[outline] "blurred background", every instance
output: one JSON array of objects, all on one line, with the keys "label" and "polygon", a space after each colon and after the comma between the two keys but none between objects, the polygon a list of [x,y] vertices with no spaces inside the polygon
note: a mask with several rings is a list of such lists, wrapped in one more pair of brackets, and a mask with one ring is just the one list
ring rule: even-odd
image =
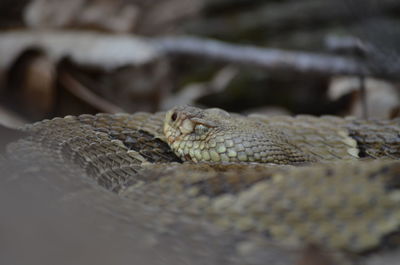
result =
[{"label": "blurred background", "polygon": [[219,107],[231,111],[248,113],[256,111],[271,114],[351,115],[372,118],[392,118],[399,115],[398,63],[400,42],[400,2],[395,0],[343,0],[339,1],[311,0],[296,1],[290,0],[169,0],[162,1],[143,0],[0,0],[0,122],[11,127],[55,116],[76,115],[83,113],[153,111],[164,110],[179,104],[189,104],[207,107]]}]

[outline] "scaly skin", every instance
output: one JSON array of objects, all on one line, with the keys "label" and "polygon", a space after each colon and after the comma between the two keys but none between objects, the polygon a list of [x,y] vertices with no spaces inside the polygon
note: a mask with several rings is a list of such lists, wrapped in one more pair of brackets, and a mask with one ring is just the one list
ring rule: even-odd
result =
[{"label": "scaly skin", "polygon": [[310,116],[301,116],[294,118],[287,116],[270,117],[259,115],[254,115],[247,117],[236,114],[230,114],[220,109],[208,109],[204,110],[188,106],[179,106],[166,113],[163,129],[167,141],[176,154],[184,160],[221,162],[254,162],[284,164],[298,164],[307,162],[355,159],[361,157],[386,158],[400,158],[400,119],[389,121],[372,121],[348,120],[328,116],[321,118],[317,118]]},{"label": "scaly skin", "polygon": [[[363,121],[330,117],[317,118],[309,116],[291,117],[241,116],[214,109],[206,110],[190,107],[177,107],[167,113],[148,114],[144,113],[112,115],[108,114],[72,116],[45,121],[26,126],[24,130],[32,135],[23,142],[17,142],[9,147],[10,153],[18,159],[30,160],[33,152],[50,157],[67,168],[79,168],[103,187],[135,202],[142,202],[144,206],[178,214],[177,216],[198,219],[230,231],[259,234],[280,242],[297,245],[311,242],[335,249],[343,249],[358,253],[379,247],[387,235],[397,232],[400,224],[400,194],[398,189],[400,166],[397,161],[387,161],[382,158],[400,158],[399,120],[387,121]],[[235,162],[254,162],[285,164],[309,163],[305,167],[257,165]],[[214,163],[176,164],[182,160],[205,161]],[[372,162],[358,161],[359,157],[381,158]],[[228,158],[230,163],[220,163]],[[315,164],[310,161],[320,161]]]},{"label": "scaly skin", "polygon": [[202,162],[254,162],[284,164],[296,164],[314,161],[311,156],[301,151],[298,147],[291,143],[287,137],[278,130],[269,128],[260,122],[236,115],[232,115],[220,109],[211,109],[203,110],[188,106],[184,106],[175,108],[167,112],[164,124],[164,133],[168,143],[174,152],[184,160],[190,160],[196,162],[204,161]]}]

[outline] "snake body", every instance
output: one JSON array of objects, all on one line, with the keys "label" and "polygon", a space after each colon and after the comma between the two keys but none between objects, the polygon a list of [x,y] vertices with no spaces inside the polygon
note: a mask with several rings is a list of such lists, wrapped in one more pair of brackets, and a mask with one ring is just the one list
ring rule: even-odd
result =
[{"label": "snake body", "polygon": [[106,114],[71,116],[42,121],[22,128],[29,136],[8,146],[9,156],[19,160],[29,159],[32,152],[47,153],[69,167],[79,168],[99,185],[124,197],[185,216],[201,219],[224,230],[259,234],[285,244],[298,245],[305,242],[316,243],[329,248],[361,253],[382,246],[389,235],[396,235],[400,226],[400,193],[399,187],[400,168],[400,120],[368,121],[327,116],[319,118],[308,116],[289,117],[285,116],[270,117],[259,115],[242,116],[217,109],[204,110],[181,105],[165,113]]}]

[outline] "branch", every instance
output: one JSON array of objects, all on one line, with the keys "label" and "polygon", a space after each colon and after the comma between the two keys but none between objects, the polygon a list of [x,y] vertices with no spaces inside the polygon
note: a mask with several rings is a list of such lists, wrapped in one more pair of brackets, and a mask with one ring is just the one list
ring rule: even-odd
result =
[{"label": "branch", "polygon": [[157,39],[153,42],[159,46],[161,50],[168,54],[187,55],[210,58],[217,60],[260,67],[269,71],[289,71],[301,73],[311,73],[323,75],[339,75],[337,74],[351,75],[370,74],[361,61],[353,59],[337,56],[295,51],[286,51],[277,49],[263,48],[245,45],[236,45],[214,40],[186,37]]},{"label": "branch", "polygon": [[151,39],[128,35],[116,35],[79,31],[40,32],[26,31],[0,33],[0,68],[6,68],[23,50],[34,47],[40,48],[52,58],[56,60],[67,56],[77,63],[95,66],[106,69],[111,69],[127,65],[139,65],[147,63],[164,55],[187,55],[213,59],[220,61],[259,67],[268,71],[288,71],[300,73],[327,75],[383,75],[379,73],[374,73],[365,66],[365,62],[345,57],[305,52],[280,50],[228,43],[214,40],[188,37],[155,38]]}]

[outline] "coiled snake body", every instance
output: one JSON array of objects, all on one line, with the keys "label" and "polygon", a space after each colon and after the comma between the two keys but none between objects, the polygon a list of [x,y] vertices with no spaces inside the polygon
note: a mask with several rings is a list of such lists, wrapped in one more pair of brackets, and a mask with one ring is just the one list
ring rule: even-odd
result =
[{"label": "coiled snake body", "polygon": [[165,113],[108,114],[69,116],[27,125],[22,129],[30,135],[8,146],[9,156],[18,160],[29,159],[34,152],[57,159],[70,168],[80,168],[101,186],[126,198],[143,201],[153,207],[205,220],[222,230],[260,234],[272,240],[293,246],[310,242],[329,248],[361,253],[381,246],[389,235],[397,234],[400,224],[400,192],[398,188],[400,177],[400,120],[382,121],[367,121],[329,116],[318,118],[310,116],[278,116],[270,117],[259,115],[242,116],[217,109],[202,110],[194,107],[185,106],[175,108]]}]

